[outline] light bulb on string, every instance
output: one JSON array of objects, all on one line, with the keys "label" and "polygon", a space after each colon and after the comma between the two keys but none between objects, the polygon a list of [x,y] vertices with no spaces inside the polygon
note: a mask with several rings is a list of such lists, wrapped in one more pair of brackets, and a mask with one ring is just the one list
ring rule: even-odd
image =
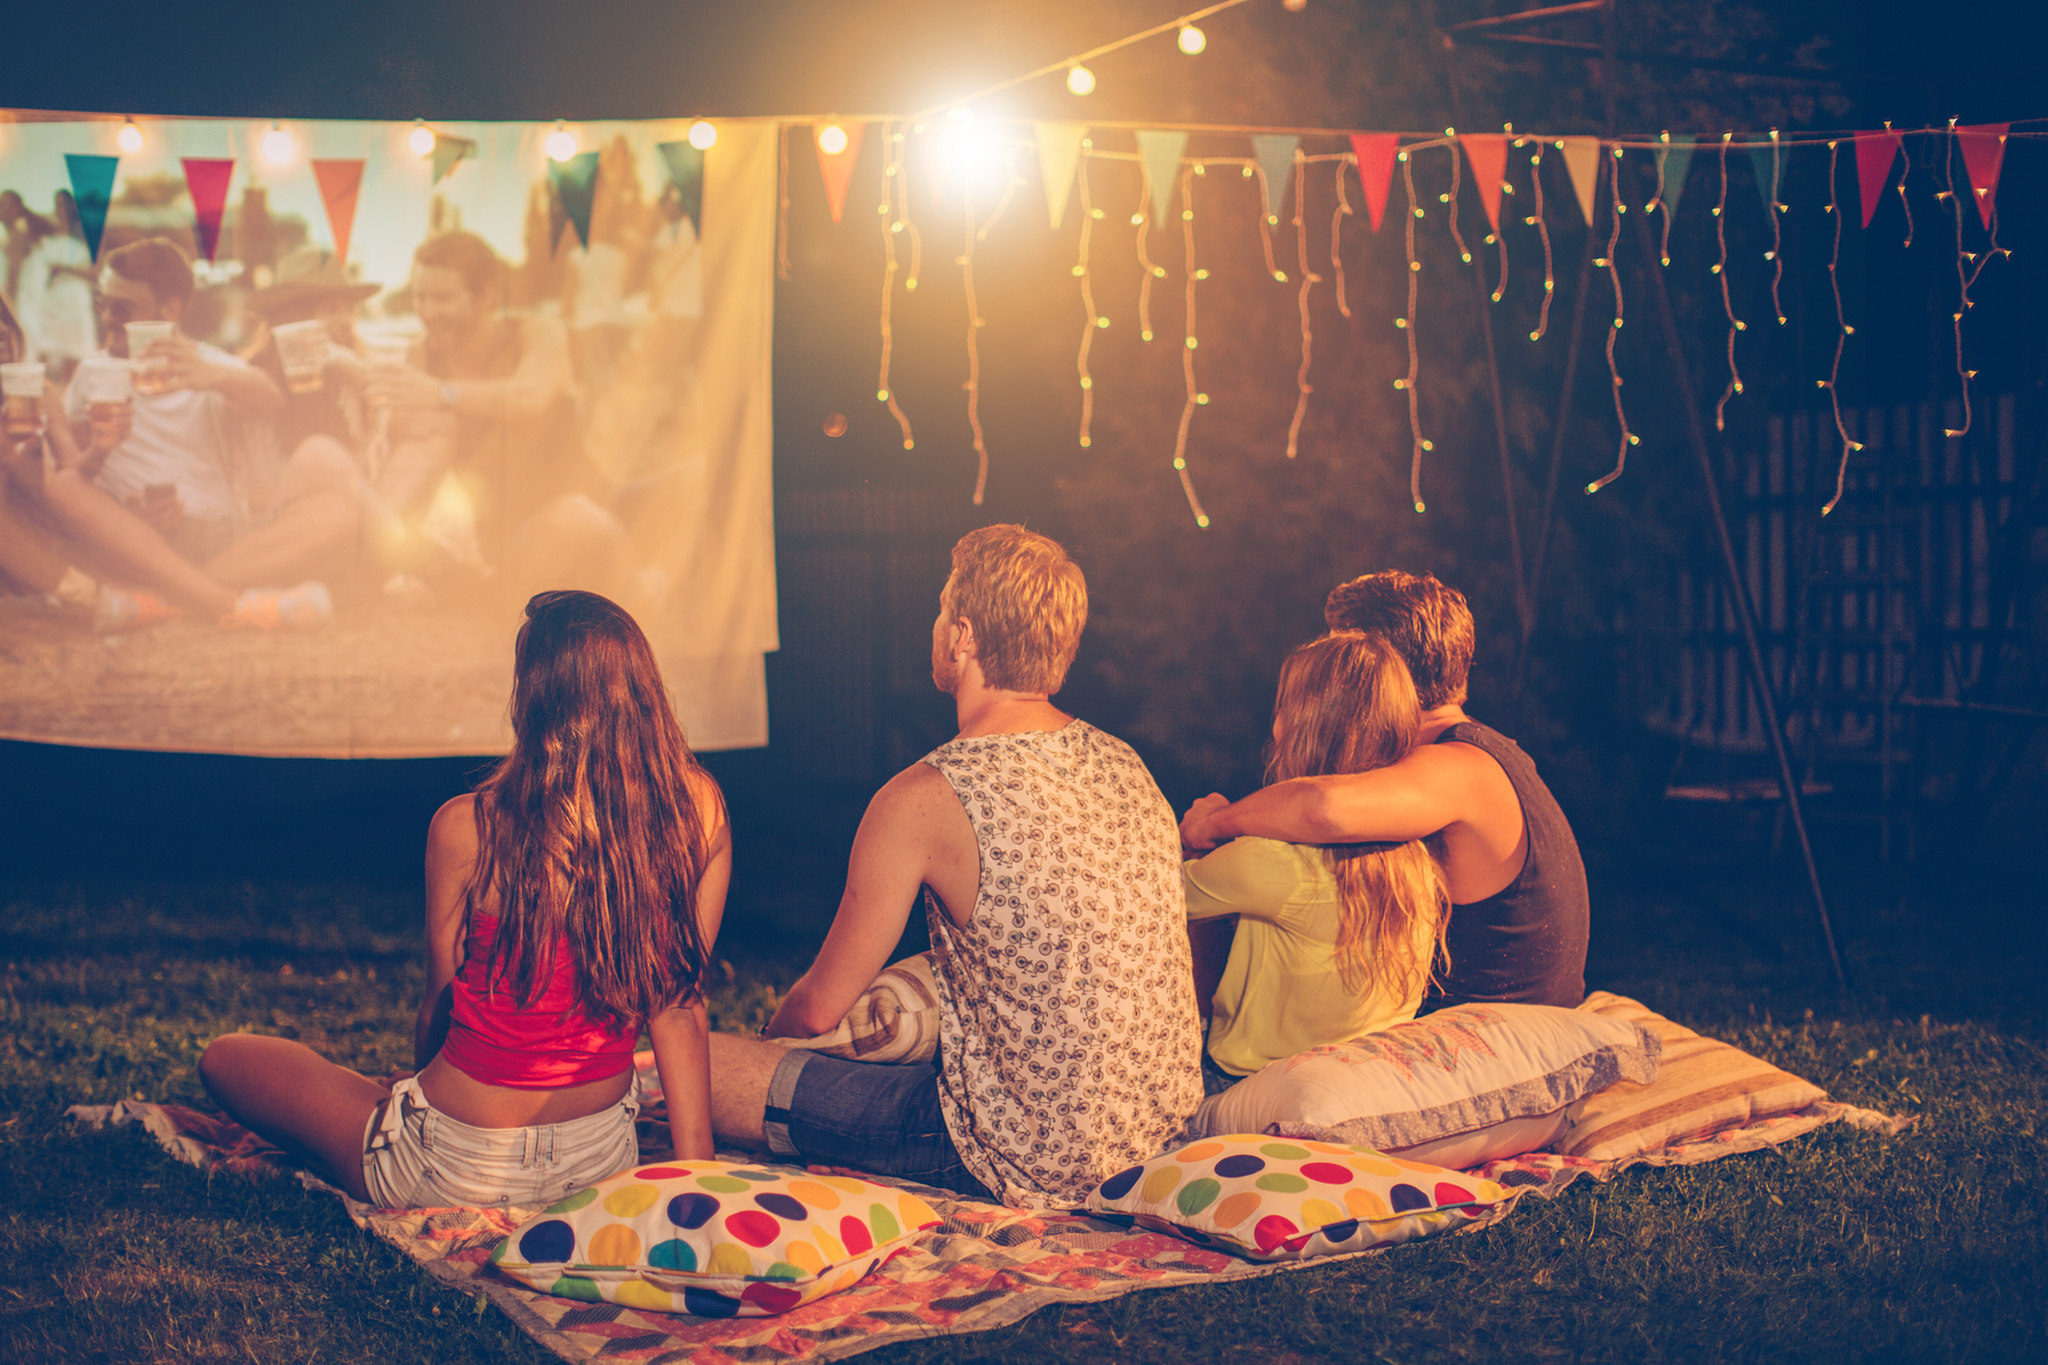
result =
[{"label": "light bulb on string", "polygon": [[1182,26],[1178,31],[1177,44],[1183,54],[1191,56],[1198,55],[1206,49],[1206,36],[1200,28],[1190,24]]},{"label": "light bulb on string", "polygon": [[1085,96],[1090,94],[1096,89],[1096,79],[1093,72],[1087,67],[1078,63],[1068,69],[1066,84],[1070,93],[1076,96]]},{"label": "light bulb on string", "polygon": [[116,136],[116,144],[121,152],[132,155],[140,152],[145,144],[143,134],[132,118],[128,118]]},{"label": "light bulb on string", "polygon": [[1290,12],[1300,12],[1306,9],[1308,0],[1283,0],[1283,8]]},{"label": "light bulb on string", "polygon": [[707,121],[699,119],[692,124],[687,135],[687,140],[692,147],[700,151],[707,150],[716,143],[718,134],[714,125]]},{"label": "light bulb on string", "polygon": [[574,133],[570,132],[559,119],[554,130],[547,135],[544,144],[546,154],[554,161],[565,162],[576,155],[578,147],[577,139]]},{"label": "light bulb on string", "polygon": [[274,165],[287,165],[293,158],[296,148],[291,134],[282,129],[281,124],[274,122],[261,139],[261,149],[264,159]]},{"label": "light bulb on string", "polygon": [[844,129],[835,123],[831,123],[821,130],[818,139],[819,149],[828,155],[838,155],[844,153],[849,143],[848,136]]},{"label": "light bulb on string", "polygon": [[432,154],[436,142],[436,135],[421,121],[416,121],[415,125],[408,135],[407,140],[408,149],[418,156],[425,157]]}]

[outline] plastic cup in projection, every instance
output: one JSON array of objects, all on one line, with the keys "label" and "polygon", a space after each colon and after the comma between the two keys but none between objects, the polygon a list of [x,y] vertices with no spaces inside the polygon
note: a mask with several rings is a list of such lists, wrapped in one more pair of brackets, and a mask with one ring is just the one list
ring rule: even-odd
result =
[{"label": "plastic cup in projection", "polygon": [[150,349],[157,341],[168,341],[175,333],[174,325],[168,321],[126,322],[125,329],[130,359],[133,366],[133,388],[135,393],[149,396],[167,392],[171,386],[167,364],[163,358],[149,356]]},{"label": "plastic cup in projection", "polygon": [[407,363],[411,344],[410,339],[402,336],[374,335],[363,338],[363,345],[367,364],[373,368],[402,366]]},{"label": "plastic cup in projection", "polygon": [[81,359],[74,382],[84,398],[95,443],[106,449],[125,436],[124,420],[132,407],[133,388],[130,363],[114,357],[95,356]]},{"label": "plastic cup in projection", "polygon": [[7,438],[11,441],[25,441],[37,436],[42,428],[42,397],[45,380],[45,367],[39,362],[19,362],[0,365],[0,393],[4,393],[4,425]]},{"label": "plastic cup in projection", "polygon": [[277,326],[273,331],[288,388],[294,394],[312,393],[322,388],[325,369],[331,355],[332,342],[325,323],[311,320]]}]

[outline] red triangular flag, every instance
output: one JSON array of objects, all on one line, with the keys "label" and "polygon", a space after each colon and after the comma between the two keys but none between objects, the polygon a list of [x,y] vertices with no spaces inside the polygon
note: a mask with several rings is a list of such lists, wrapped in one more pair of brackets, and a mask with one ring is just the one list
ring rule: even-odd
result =
[{"label": "red triangular flag", "polygon": [[210,262],[214,259],[235,163],[232,159],[181,158],[182,164],[195,215],[195,240],[201,255]]},{"label": "red triangular flag", "polygon": [[1376,232],[1380,229],[1388,197],[1399,140],[1399,134],[1352,134],[1351,141],[1367,205],[1372,229]]},{"label": "red triangular flag", "polygon": [[365,161],[361,160],[315,160],[311,162],[328,220],[336,262],[345,265]]},{"label": "red triangular flag", "polygon": [[1984,227],[1989,230],[1993,216],[1995,195],[2009,123],[1960,127],[1955,129],[1967,172]]},{"label": "red triangular flag", "polygon": [[1854,136],[1863,226],[1867,228],[1873,217],[1902,142],[1902,133],[1890,130],[1858,133]]},{"label": "red triangular flag", "polygon": [[[814,140],[817,144],[817,153],[832,219],[835,224],[840,222],[850,178],[856,162],[865,124],[857,122],[814,125]],[[842,130],[846,140],[844,149],[837,153],[828,153],[823,146],[823,133],[834,125]]]},{"label": "red triangular flag", "polygon": [[1500,205],[1504,180],[1508,138],[1503,135],[1459,135],[1458,140],[1466,155],[1492,230],[1498,233]]}]

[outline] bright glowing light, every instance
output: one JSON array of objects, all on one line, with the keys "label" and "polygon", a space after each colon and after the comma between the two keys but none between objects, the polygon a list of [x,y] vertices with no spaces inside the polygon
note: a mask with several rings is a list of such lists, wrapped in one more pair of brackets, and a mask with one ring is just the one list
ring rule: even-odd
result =
[{"label": "bright glowing light", "polygon": [[1077,64],[1069,69],[1066,83],[1069,92],[1077,96],[1085,96],[1093,92],[1096,87],[1096,78],[1089,68]]},{"label": "bright glowing light", "polygon": [[415,125],[408,135],[407,142],[408,148],[416,155],[426,157],[433,152],[436,140],[435,135],[422,122]]},{"label": "bright glowing light", "polygon": [[1307,0],[1283,0],[1283,8],[1291,12],[1301,12],[1306,8]]},{"label": "bright glowing light", "polygon": [[1206,49],[1206,37],[1202,30],[1192,25],[1185,25],[1179,31],[1177,40],[1179,49],[1182,53],[1192,56],[1200,53]]},{"label": "bright glowing light", "polygon": [[550,158],[558,162],[565,162],[577,154],[578,142],[575,134],[566,129],[562,123],[558,122],[554,130],[547,135],[544,145],[546,153]]},{"label": "bright glowing light", "polygon": [[947,179],[955,184],[994,182],[1004,170],[1007,160],[1007,149],[996,140],[989,129],[973,120],[964,110],[956,110],[937,134],[937,159]]},{"label": "bright glowing light", "polygon": [[838,124],[829,124],[819,134],[818,141],[819,149],[828,155],[838,155],[844,153],[849,143],[848,134]]},{"label": "bright glowing light", "polygon": [[131,118],[126,121],[116,136],[116,143],[121,152],[132,155],[140,152],[144,145],[144,138],[140,129]]},{"label": "bright glowing light", "polygon": [[261,149],[264,159],[274,165],[288,164],[293,158],[296,150],[295,141],[291,134],[282,129],[279,124],[273,123],[272,128],[265,133],[261,140]]},{"label": "bright glowing light", "polygon": [[717,130],[710,122],[699,120],[691,125],[688,134],[688,140],[691,146],[700,151],[707,150],[714,145],[717,139]]}]

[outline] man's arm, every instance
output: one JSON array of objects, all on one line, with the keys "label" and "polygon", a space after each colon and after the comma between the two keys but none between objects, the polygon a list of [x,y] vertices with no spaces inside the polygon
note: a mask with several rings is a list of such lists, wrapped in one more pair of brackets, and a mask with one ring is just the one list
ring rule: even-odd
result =
[{"label": "man's arm", "polygon": [[812,967],[790,990],[765,1031],[769,1037],[811,1037],[834,1029],[888,961],[939,853],[948,823],[955,822],[972,838],[971,828],[949,783],[935,770],[920,762],[898,774],[872,800],[854,840],[845,890],[831,930]]},{"label": "man's arm", "polygon": [[1299,843],[1404,842],[1434,834],[1464,817],[1473,802],[1474,784],[1486,775],[1472,763],[1473,755],[1491,766],[1484,753],[1465,754],[1463,745],[1424,745],[1388,767],[1364,773],[1300,778],[1274,784],[1233,803],[1216,794],[1199,799],[1180,825],[1183,843],[1190,849],[1206,849],[1231,838],[1251,835]]},{"label": "man's arm", "polygon": [[[573,375],[565,330],[559,320],[541,315],[520,318],[521,357],[513,373],[501,379],[454,379],[456,400],[452,409],[455,414],[498,419],[540,416],[570,384]],[[404,366],[376,366],[370,372],[366,389],[373,399],[390,403],[396,408],[420,411],[447,411],[440,398],[445,381],[409,363]]]},{"label": "man's arm", "polygon": [[212,359],[192,340],[180,334],[153,344],[152,354],[164,357],[172,387],[216,390],[231,405],[252,416],[271,417],[284,410],[284,394],[276,382],[260,369],[235,359]]}]

